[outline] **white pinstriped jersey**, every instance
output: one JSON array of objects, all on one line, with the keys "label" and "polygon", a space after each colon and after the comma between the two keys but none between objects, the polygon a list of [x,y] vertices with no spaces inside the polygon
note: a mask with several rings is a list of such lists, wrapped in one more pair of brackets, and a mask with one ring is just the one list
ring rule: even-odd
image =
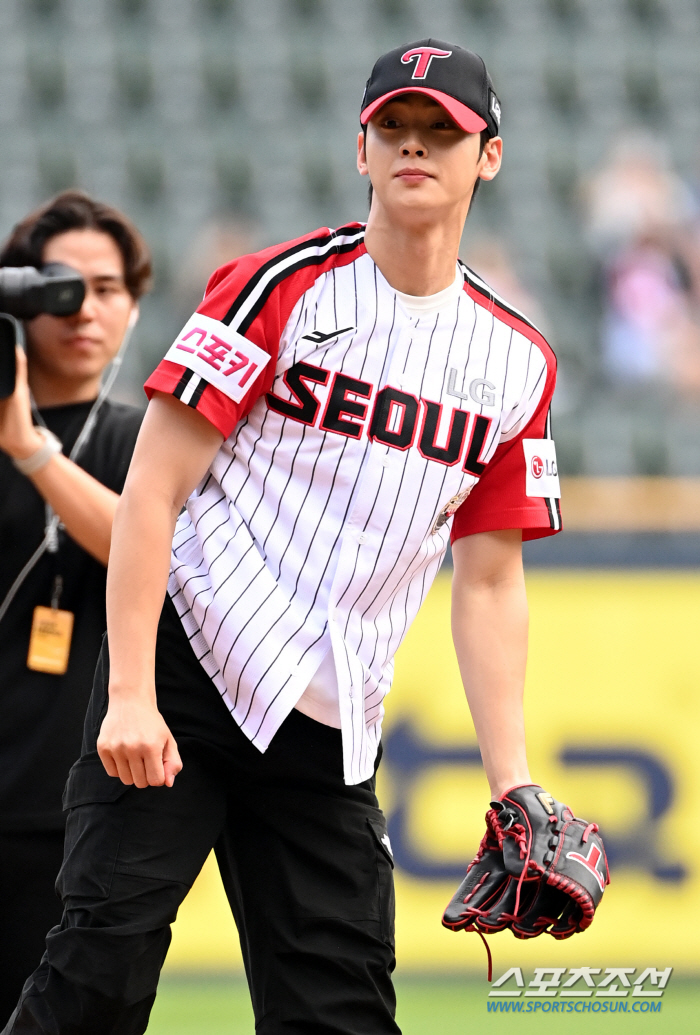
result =
[{"label": "white pinstriped jersey", "polygon": [[422,603],[443,558],[453,523],[453,536],[497,528],[522,527],[527,539],[559,530],[558,500],[525,494],[526,464],[522,442],[549,437],[548,411],[555,378],[554,357],[539,333],[465,269],[465,290],[447,307],[424,317],[409,315],[364,248],[362,225],[352,225],[335,231],[321,230],[297,241],[238,260],[214,274],[202,304],[147,383],[147,391],[169,391],[204,414],[226,436],[222,447],[176,525],[169,590],[195,652],[245,734],[263,751],[331,649],[337,673],[346,783],[358,783],[372,775],[395,652]]}]

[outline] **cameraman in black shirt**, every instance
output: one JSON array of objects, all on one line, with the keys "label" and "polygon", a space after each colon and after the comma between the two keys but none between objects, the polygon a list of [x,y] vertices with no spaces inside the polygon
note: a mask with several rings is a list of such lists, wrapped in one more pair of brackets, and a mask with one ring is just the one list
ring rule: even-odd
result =
[{"label": "cameraman in black shirt", "polygon": [[138,299],[150,286],[151,254],[139,232],[122,214],[78,191],[66,191],[18,225],[0,252],[0,266],[41,266],[61,262],[81,273],[87,287],[83,307],[71,317],[41,315],[25,323],[26,355],[18,349],[15,394],[0,402],[0,1021],[13,1011],[24,981],[41,959],[46,931],[61,920],[61,905],[53,887],[62,859],[64,824],[60,800],[70,766],[80,754],[83,721],[106,620],[104,596],[113,515],[124,481],[142,416],[139,410],[102,399],[96,406],[105,369],[115,359],[138,314]]}]

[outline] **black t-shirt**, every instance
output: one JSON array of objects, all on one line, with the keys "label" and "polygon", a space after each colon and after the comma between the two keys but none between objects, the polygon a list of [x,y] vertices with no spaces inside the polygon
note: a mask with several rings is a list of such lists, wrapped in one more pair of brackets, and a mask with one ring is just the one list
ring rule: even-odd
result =
[{"label": "black t-shirt", "polygon": [[[0,624],[0,828],[9,831],[62,828],[61,798],[68,771],[80,752],[83,722],[102,637],[106,627],[105,602],[106,569],[62,531],[57,554],[44,553],[21,587]],[[8,456],[0,451],[0,600],[44,537],[45,503],[28,478],[18,473]],[[106,401],[101,408],[89,442],[78,458],[78,464],[105,486],[121,493],[143,414],[136,408]],[[50,606],[55,576],[60,575],[64,583],[59,608],[74,612],[74,626],[67,672],[63,677],[29,670],[26,664],[34,606]],[[65,455],[70,452],[93,404],[81,403],[40,410],[43,420],[62,442]]]}]

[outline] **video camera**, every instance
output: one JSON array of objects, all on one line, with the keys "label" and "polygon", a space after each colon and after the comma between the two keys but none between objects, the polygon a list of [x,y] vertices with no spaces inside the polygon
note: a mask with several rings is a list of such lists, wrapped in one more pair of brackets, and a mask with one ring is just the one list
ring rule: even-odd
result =
[{"label": "video camera", "polygon": [[80,310],[85,296],[85,285],[82,277],[72,267],[59,263],[45,264],[41,271],[33,267],[0,267],[0,401],[14,393],[16,374],[16,347],[18,340],[18,319],[31,319],[41,314],[60,316],[72,315]]}]

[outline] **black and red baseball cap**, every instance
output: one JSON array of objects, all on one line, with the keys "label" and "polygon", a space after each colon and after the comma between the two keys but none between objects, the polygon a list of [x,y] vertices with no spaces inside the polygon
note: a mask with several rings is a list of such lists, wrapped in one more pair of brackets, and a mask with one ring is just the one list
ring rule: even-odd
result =
[{"label": "black and red baseball cap", "polygon": [[501,107],[482,58],[470,51],[456,45],[430,38],[397,48],[381,56],[375,64],[366,86],[361,108],[360,122],[365,125],[382,106],[394,97],[411,92],[424,94],[433,98],[444,108],[462,130],[472,133],[487,130],[491,137],[498,135],[501,116]]}]

